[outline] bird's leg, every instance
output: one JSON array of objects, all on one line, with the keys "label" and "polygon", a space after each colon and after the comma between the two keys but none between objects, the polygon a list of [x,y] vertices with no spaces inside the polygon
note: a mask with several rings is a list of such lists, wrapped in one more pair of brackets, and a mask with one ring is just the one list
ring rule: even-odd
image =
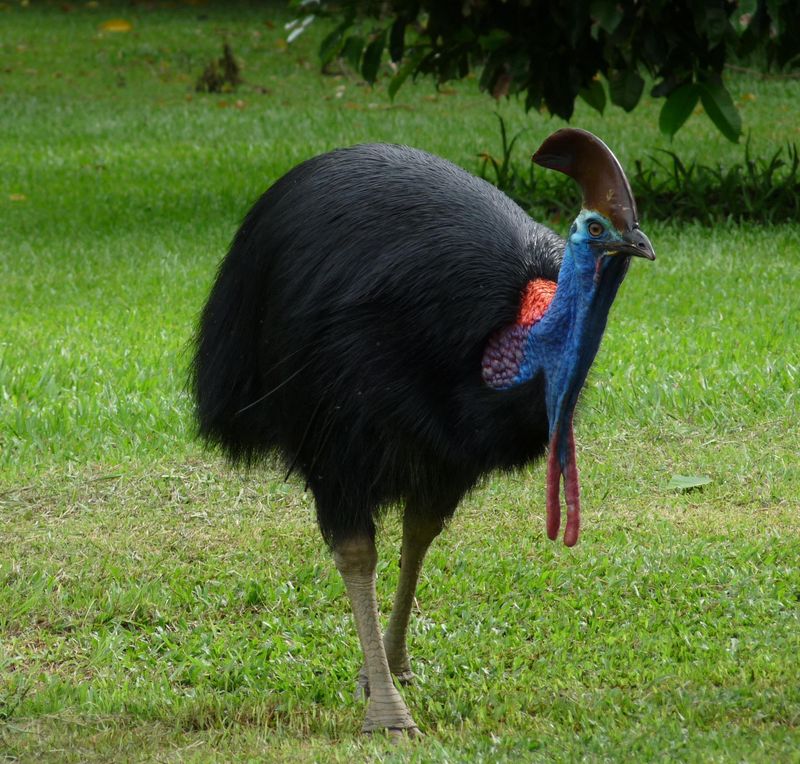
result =
[{"label": "bird's leg", "polygon": [[[407,509],[404,516],[400,569],[400,577],[388,626],[383,639],[388,665],[391,671],[403,685],[410,684],[414,677],[410,664],[406,642],[406,634],[417,585],[425,555],[432,541],[441,531],[445,522],[437,517],[427,517],[412,513],[412,509]],[[356,697],[369,697],[371,688],[366,665],[361,668],[357,682]]]},{"label": "bird's leg", "polygon": [[358,537],[339,542],[334,546],[334,561],[344,581],[351,604],[358,634],[364,655],[370,689],[370,700],[362,732],[369,732],[384,728],[393,732],[403,731],[412,736],[419,733],[410,713],[392,680],[380,631],[376,593],[376,572],[377,554],[373,540],[368,537]]},{"label": "bird's leg", "polygon": [[407,511],[404,516],[404,522],[400,569],[400,576],[389,623],[384,636],[384,645],[390,669],[403,683],[409,683],[413,678],[406,643],[406,635],[412,606],[424,558],[431,543],[442,530],[443,522],[437,518],[422,518],[412,515]]}]

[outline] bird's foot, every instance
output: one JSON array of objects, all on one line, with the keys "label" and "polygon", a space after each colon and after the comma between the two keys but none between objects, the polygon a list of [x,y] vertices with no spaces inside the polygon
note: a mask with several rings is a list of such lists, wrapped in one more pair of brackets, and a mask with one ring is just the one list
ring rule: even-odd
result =
[{"label": "bird's foot", "polygon": [[387,713],[374,712],[370,709],[362,727],[362,733],[368,735],[384,732],[395,742],[404,739],[415,739],[423,736],[407,709],[396,713],[385,714]]},{"label": "bird's foot", "polygon": [[371,730],[362,730],[363,734],[370,736],[381,732],[385,732],[393,744],[399,744],[408,740],[421,740],[425,735],[415,726],[410,727],[386,727],[381,729]]},{"label": "bird's foot", "polygon": [[[354,697],[356,701],[366,701],[370,696],[370,691],[369,680],[366,669],[366,666],[362,666],[357,677]],[[393,675],[401,686],[408,686],[413,684],[416,676],[410,668],[404,668],[397,671],[392,670]]]}]

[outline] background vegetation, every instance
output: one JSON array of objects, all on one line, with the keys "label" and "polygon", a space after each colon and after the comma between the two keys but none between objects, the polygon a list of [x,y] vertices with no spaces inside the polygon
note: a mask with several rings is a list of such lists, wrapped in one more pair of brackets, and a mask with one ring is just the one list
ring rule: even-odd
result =
[{"label": "background vegetation", "polygon": [[728,140],[738,141],[742,120],[723,78],[726,64],[755,62],[760,69],[796,69],[800,63],[800,7],[792,0],[652,0],[646,4],[631,0],[593,0],[589,2],[561,4],[543,0],[465,0],[461,4],[431,0],[333,0],[292,0],[303,15],[291,34],[301,34],[318,13],[337,20],[319,49],[324,63],[342,54],[371,83],[376,78],[385,49],[397,66],[388,91],[393,95],[411,75],[430,74],[440,83],[460,78],[480,67],[480,86],[498,97],[511,93],[523,99],[527,109],[546,107],[551,113],[569,120],[578,97],[602,114],[608,101],[628,111],[637,107],[650,77],[650,96],[665,99],[659,115],[659,126],[666,135],[675,135],[700,101],[706,114]]},{"label": "background vegetation", "polygon": [[[587,523],[579,547],[569,551],[544,538],[543,467],[494,478],[472,494],[429,556],[410,640],[420,683],[405,694],[427,737],[420,745],[394,750],[384,739],[363,740],[357,735],[363,708],[351,698],[360,656],[341,583],[318,537],[310,497],[276,471],[235,473],[194,441],[185,381],[189,336],[218,261],[246,209],[268,185],[300,160],[338,145],[376,139],[414,144],[479,172],[483,153],[502,159],[496,120],[473,78],[438,91],[422,79],[389,102],[385,73],[371,90],[342,64],[320,77],[316,57],[324,26],[286,46],[288,14],[271,6],[79,4],[0,7],[0,639],[0,753],[9,760],[260,760],[561,761],[586,760],[794,761],[800,749],[800,568],[797,299],[800,276],[800,225],[772,225],[643,223],[660,256],[650,268],[635,262],[618,298],[577,426]],[[636,117],[610,106],[603,118],[579,103],[572,122],[601,134],[628,168],[658,149],[674,149],[685,162],[735,161],[739,154],[706,120],[691,120],[671,144],[656,131],[658,104],[645,96]],[[798,138],[799,83],[736,74],[729,83],[759,158]],[[510,100],[497,107],[524,155],[563,123]],[[197,94],[193,85],[226,39],[242,65],[243,83],[235,93]],[[387,606],[396,577],[397,523],[389,518],[382,537],[381,602]],[[703,489],[681,493],[668,487],[676,474],[711,478]],[[563,231],[572,212],[564,211],[549,221]]]}]

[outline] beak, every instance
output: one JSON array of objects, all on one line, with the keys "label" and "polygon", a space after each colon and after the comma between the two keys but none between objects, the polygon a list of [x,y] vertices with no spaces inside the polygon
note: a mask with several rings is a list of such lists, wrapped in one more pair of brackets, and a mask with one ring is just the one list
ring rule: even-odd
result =
[{"label": "beak", "polygon": [[646,235],[639,228],[635,228],[624,234],[620,239],[615,242],[609,242],[604,246],[606,255],[613,255],[620,254],[645,258],[652,261],[655,260],[655,253],[652,244]]}]

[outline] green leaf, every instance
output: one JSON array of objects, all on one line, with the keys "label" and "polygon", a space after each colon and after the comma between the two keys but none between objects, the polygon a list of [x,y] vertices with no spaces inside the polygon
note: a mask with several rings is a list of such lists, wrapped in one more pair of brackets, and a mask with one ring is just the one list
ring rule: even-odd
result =
[{"label": "green leaf", "polygon": [[620,107],[629,112],[633,110],[637,104],[643,91],[644,85],[644,80],[635,70],[614,70],[609,75],[609,91],[612,103]]},{"label": "green leaf", "polygon": [[507,31],[500,29],[492,29],[487,34],[479,36],[478,41],[480,46],[483,51],[488,52],[494,51],[503,46],[510,40],[510,36]]},{"label": "green leaf", "polygon": [[407,18],[399,16],[392,25],[389,36],[389,51],[392,62],[400,62],[403,56],[405,41],[405,30],[407,23]]},{"label": "green leaf", "polygon": [[766,4],[770,19],[771,24],[774,29],[776,36],[780,36],[782,32],[780,16],[781,16],[780,12],[782,3],[781,0],[766,0]]},{"label": "green leaf", "polygon": [[624,17],[617,0],[593,0],[590,4],[590,16],[597,21],[601,28],[610,34],[614,32]]},{"label": "green leaf", "polygon": [[704,18],[704,30],[712,46],[716,45],[720,42],[731,27],[727,13],[721,8],[706,8]]},{"label": "green leaf", "polygon": [[347,38],[341,51],[341,55],[348,63],[352,68],[358,71],[365,42],[363,38],[357,35],[352,35]]},{"label": "green leaf", "polygon": [[739,35],[745,32],[758,8],[758,0],[739,0],[735,11],[732,16],[734,23],[734,27]]},{"label": "green leaf", "polygon": [[479,81],[479,88],[482,90],[489,90],[491,86],[497,78],[502,70],[504,65],[502,56],[490,54],[484,64]]},{"label": "green leaf", "polygon": [[579,96],[590,106],[601,114],[603,114],[606,103],[606,97],[605,90],[600,80],[594,79],[588,87],[584,88],[579,91]]},{"label": "green leaf", "polygon": [[381,61],[386,42],[386,30],[384,29],[369,43],[364,53],[361,72],[363,77],[368,83],[373,84],[375,81]]},{"label": "green leaf", "polygon": [[675,89],[667,98],[662,107],[659,117],[659,127],[662,133],[672,138],[682,126],[691,114],[700,98],[700,89],[695,83],[687,83]]},{"label": "green leaf", "polygon": [[412,69],[406,65],[400,68],[396,74],[393,77],[388,86],[388,96],[393,100],[397,92],[411,73]]},{"label": "green leaf", "polygon": [[416,72],[417,68],[426,54],[425,48],[417,48],[405,63],[399,69],[390,82],[388,88],[388,96],[393,100],[397,92],[409,76]]},{"label": "green leaf", "polygon": [[542,100],[541,95],[532,89],[528,89],[525,101],[525,111],[527,112],[533,109],[537,111],[541,110]]},{"label": "green leaf", "polygon": [[334,30],[325,37],[320,45],[319,52],[319,58],[323,67],[330,63],[341,51],[346,31],[353,25],[355,18],[355,13],[353,9],[348,9],[344,14],[342,21],[338,24]]},{"label": "green leaf", "polygon": [[342,47],[344,34],[346,28],[344,25],[340,25],[324,38],[319,49],[319,57],[323,67],[330,63],[338,54]]},{"label": "green leaf", "polygon": [[711,82],[699,84],[700,97],[704,108],[709,117],[718,129],[732,142],[737,143],[742,132],[741,117],[728,91],[721,83]]},{"label": "green leaf", "polygon": [[688,491],[700,488],[711,483],[712,479],[708,476],[686,476],[677,474],[672,476],[671,480],[667,485],[667,489],[674,489],[680,491]]}]

